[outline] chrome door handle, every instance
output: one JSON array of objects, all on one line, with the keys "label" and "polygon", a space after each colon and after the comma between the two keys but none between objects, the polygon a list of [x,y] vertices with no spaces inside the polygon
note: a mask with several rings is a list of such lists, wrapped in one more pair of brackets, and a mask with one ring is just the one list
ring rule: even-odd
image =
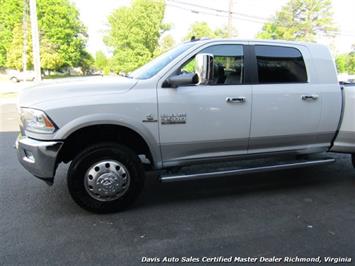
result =
[{"label": "chrome door handle", "polygon": [[246,97],[227,97],[226,100],[227,103],[242,103],[246,102]]},{"label": "chrome door handle", "polygon": [[317,100],[319,97],[319,95],[302,95],[302,100],[306,101],[309,100]]}]

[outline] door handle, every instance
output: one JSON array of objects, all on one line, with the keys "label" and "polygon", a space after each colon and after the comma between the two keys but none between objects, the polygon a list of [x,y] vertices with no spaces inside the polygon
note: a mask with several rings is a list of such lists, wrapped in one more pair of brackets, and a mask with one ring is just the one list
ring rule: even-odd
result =
[{"label": "door handle", "polygon": [[227,103],[245,103],[246,101],[246,97],[227,97],[226,100]]},{"label": "door handle", "polygon": [[302,100],[306,101],[311,100],[317,100],[319,97],[319,95],[302,95]]}]

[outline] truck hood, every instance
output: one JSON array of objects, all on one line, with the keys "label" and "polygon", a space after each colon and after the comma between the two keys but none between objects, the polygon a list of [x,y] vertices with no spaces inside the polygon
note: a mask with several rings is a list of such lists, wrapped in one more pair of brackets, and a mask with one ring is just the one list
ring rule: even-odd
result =
[{"label": "truck hood", "polygon": [[18,107],[35,107],[40,104],[47,102],[60,101],[70,98],[77,98],[116,93],[122,93],[134,87],[138,80],[122,77],[88,77],[84,78],[74,78],[45,81],[41,82],[40,84],[25,88],[20,91],[18,99]]}]

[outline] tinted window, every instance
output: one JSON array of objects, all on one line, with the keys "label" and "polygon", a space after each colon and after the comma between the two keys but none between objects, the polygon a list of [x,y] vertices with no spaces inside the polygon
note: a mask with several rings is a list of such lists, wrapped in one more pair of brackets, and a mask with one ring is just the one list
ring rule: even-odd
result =
[{"label": "tinted window", "polygon": [[259,83],[302,83],[307,82],[307,74],[305,64],[302,55],[298,49],[286,47],[256,45],[255,50],[257,61]]},{"label": "tinted window", "polygon": [[[211,46],[199,52],[200,53],[206,53],[213,54],[214,58],[214,74],[213,78],[208,85],[234,85],[243,84],[244,78],[244,64],[243,45],[214,45],[216,46]],[[181,68],[181,72],[195,72],[195,58],[192,58],[184,64]]]}]

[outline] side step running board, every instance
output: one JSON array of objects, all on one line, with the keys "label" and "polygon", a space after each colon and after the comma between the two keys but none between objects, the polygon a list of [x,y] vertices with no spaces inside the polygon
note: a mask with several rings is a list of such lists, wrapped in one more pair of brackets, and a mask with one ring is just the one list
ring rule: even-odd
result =
[{"label": "side step running board", "polygon": [[326,158],[324,159],[312,160],[297,162],[288,163],[272,165],[255,167],[223,170],[219,170],[211,172],[202,173],[198,173],[171,175],[164,175],[160,176],[160,182],[170,182],[188,180],[204,179],[206,178],[227,176],[247,174],[254,173],[288,169],[305,167],[321,165],[329,164],[335,162],[335,159],[331,158]]}]

